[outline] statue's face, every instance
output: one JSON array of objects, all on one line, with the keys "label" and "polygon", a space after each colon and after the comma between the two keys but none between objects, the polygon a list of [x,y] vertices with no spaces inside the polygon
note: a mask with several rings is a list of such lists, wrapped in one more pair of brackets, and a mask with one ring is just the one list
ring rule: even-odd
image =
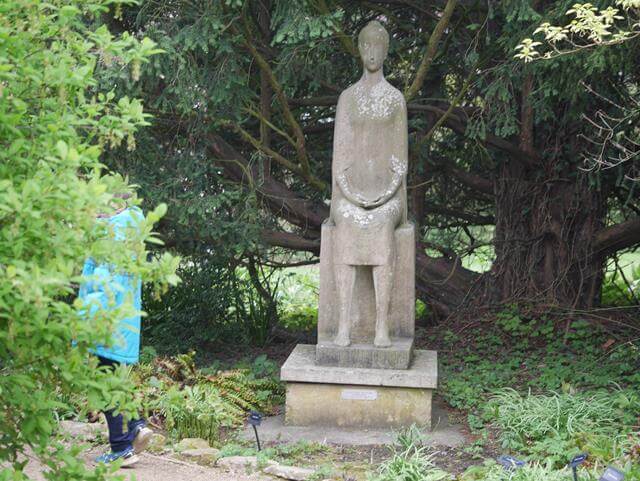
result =
[{"label": "statue's face", "polygon": [[367,29],[360,38],[358,46],[364,67],[370,72],[375,72],[381,69],[387,54],[387,46],[384,36],[374,29]]}]

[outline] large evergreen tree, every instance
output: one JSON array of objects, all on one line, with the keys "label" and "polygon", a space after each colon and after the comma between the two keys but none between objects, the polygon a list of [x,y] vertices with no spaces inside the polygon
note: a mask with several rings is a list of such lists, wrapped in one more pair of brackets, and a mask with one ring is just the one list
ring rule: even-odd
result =
[{"label": "large evergreen tree", "polygon": [[[151,36],[167,52],[144,69],[140,91],[157,118],[134,157],[118,166],[143,186],[150,198],[172,204],[163,228],[173,245],[184,251],[218,252],[233,244],[233,258],[269,258],[275,247],[318,255],[320,226],[328,213],[333,120],[338,93],[357,80],[361,70],[354,36],[370,19],[379,18],[391,34],[391,47],[385,69],[389,81],[405,93],[409,109],[410,149],[409,193],[411,213],[421,232],[417,253],[417,284],[420,296],[440,313],[448,314],[459,308],[519,302],[573,309],[598,305],[606,259],[640,243],[637,190],[620,169],[583,171],[586,140],[594,128],[584,118],[612,108],[611,102],[623,102],[638,85],[638,39],[633,39],[623,45],[589,49],[574,54],[528,64],[514,58],[516,46],[542,22],[561,23],[572,2],[511,0],[492,2],[446,0],[427,3],[410,0],[300,0],[292,2],[266,0],[177,2],[160,0],[143,2],[111,26]],[[489,272],[477,273],[463,267],[460,258],[492,245],[495,258]]]}]

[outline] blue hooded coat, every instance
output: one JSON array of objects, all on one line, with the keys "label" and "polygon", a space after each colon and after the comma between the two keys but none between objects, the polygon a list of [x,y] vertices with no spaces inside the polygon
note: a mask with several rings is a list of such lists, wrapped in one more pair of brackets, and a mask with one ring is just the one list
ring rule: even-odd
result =
[{"label": "blue hooded coat", "polygon": [[[129,301],[137,314],[130,317],[119,320],[116,330],[113,335],[112,344],[108,346],[99,345],[91,351],[99,356],[126,364],[138,363],[139,355],[141,320],[141,280],[124,272],[116,272],[112,265],[104,264],[99,264],[89,257],[84,264],[82,275],[89,280],[80,285],[79,296],[88,308],[88,315],[92,316],[97,310],[113,308],[120,306]],[[124,240],[126,236],[132,229],[137,231],[139,223],[144,219],[142,211],[136,207],[130,207],[115,215],[105,219],[113,230],[116,240]],[[110,298],[115,300],[115,305],[109,305]]]}]

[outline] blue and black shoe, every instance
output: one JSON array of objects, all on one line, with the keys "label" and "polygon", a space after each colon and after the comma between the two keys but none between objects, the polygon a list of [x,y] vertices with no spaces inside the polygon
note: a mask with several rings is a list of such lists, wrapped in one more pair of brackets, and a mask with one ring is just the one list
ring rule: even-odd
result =
[{"label": "blue and black shoe", "polygon": [[122,460],[122,467],[127,467],[131,466],[139,461],[139,459],[136,455],[132,447],[130,447],[120,451],[107,453],[103,455],[98,457],[95,461],[99,463],[109,464],[118,460]]}]

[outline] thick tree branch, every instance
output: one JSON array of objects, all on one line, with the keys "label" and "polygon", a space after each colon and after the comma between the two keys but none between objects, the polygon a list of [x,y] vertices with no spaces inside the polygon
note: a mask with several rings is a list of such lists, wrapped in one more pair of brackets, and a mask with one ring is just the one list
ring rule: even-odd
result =
[{"label": "thick tree branch", "polygon": [[474,225],[495,225],[495,218],[492,216],[486,216],[468,213],[461,210],[446,207],[433,204],[426,204],[426,212],[438,214],[456,218],[466,221]]},{"label": "thick tree branch", "polygon": [[413,99],[421,88],[427,75],[430,66],[437,52],[439,42],[445,31],[448,25],[458,0],[448,0],[445,8],[428,41],[424,55],[413,82],[404,94],[407,102]]},{"label": "thick tree branch", "polygon": [[493,185],[492,181],[461,169],[456,168],[446,164],[444,166],[445,171],[449,173],[464,185],[485,194],[492,195],[494,194]]},{"label": "thick tree branch", "polygon": [[289,106],[287,98],[280,84],[277,80],[274,73],[266,59],[259,53],[252,41],[249,31],[249,27],[247,23],[247,19],[243,16],[244,26],[243,33],[245,40],[245,45],[258,65],[260,69],[266,76],[271,87],[275,93],[283,112],[283,117],[293,132],[296,141],[295,145],[298,159],[302,170],[307,176],[311,174],[310,164],[306,149],[304,134],[300,125],[294,116]]},{"label": "thick tree branch", "polygon": [[261,233],[261,239],[267,244],[276,247],[281,247],[297,251],[304,251],[309,252],[315,255],[319,255],[320,251],[320,244],[319,239],[307,239],[301,236],[292,233],[281,231],[263,230]]},{"label": "thick tree branch", "polygon": [[259,182],[261,176],[257,165],[251,164],[233,147],[219,135],[210,133],[206,140],[208,150],[221,166],[225,177],[239,184],[246,185],[253,189],[266,206],[273,214],[306,231],[318,233],[323,220],[329,215],[329,209],[325,204],[305,199],[291,190],[288,186],[276,180],[272,177],[266,178]]},{"label": "thick tree branch", "polygon": [[606,256],[623,249],[633,247],[640,244],[640,217],[636,217],[627,221],[603,229],[596,233],[594,249],[596,253],[602,256]]},{"label": "thick tree branch", "polygon": [[272,149],[264,145],[257,139],[237,124],[229,124],[244,140],[254,147],[267,155],[291,171],[299,175],[307,181],[312,187],[321,192],[328,189],[328,185],[324,182],[312,175],[303,171],[303,170],[299,165],[292,162]]},{"label": "thick tree branch", "polygon": [[[513,159],[526,165],[532,167],[537,164],[539,159],[535,154],[531,154],[521,149],[516,145],[508,141],[487,132],[484,141],[485,144],[503,151],[509,154]],[[460,135],[466,135],[466,121],[451,113],[445,121],[444,125]],[[408,105],[408,111],[421,111],[437,113],[440,116],[444,116],[446,112],[439,108],[429,105],[414,105]]]},{"label": "thick tree branch", "polygon": [[[467,122],[463,109],[456,107],[447,114],[450,104],[438,103],[438,105],[407,104],[408,112],[431,112],[437,115],[438,118],[445,117],[445,121],[442,125],[461,135],[465,135]],[[511,155],[514,160],[521,162],[530,167],[533,167],[538,164],[539,160],[538,156],[534,153],[530,153],[523,150],[517,145],[490,133],[487,133],[483,142],[488,146],[501,150]],[[291,99],[292,104],[303,106],[331,106],[337,104],[337,96],[322,96],[320,97],[312,97],[304,99]]]}]

